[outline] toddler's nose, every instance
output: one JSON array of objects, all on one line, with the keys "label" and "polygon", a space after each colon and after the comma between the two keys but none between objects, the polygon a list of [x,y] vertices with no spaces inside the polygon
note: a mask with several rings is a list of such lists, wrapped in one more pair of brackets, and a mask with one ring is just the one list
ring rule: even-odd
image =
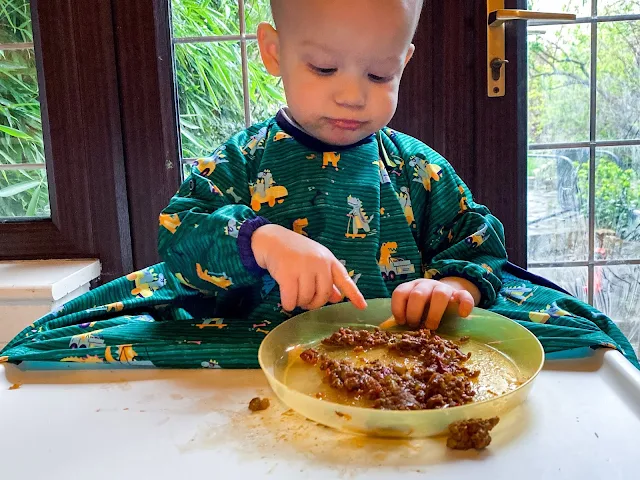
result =
[{"label": "toddler's nose", "polygon": [[334,98],[337,104],[344,107],[360,109],[365,107],[367,99],[366,87],[361,79],[357,79],[341,78],[338,82]]}]

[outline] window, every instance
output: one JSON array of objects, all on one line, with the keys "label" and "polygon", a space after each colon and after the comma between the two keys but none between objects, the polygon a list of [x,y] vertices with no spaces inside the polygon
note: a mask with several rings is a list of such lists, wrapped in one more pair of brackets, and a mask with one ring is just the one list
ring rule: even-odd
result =
[{"label": "window", "polygon": [[45,166],[43,136],[30,7],[28,0],[9,0],[0,10],[0,218],[15,219],[22,217],[50,217],[50,212],[48,188]]},{"label": "window", "polygon": [[529,93],[528,204],[528,262],[531,270],[556,282],[578,297],[592,304],[616,321],[635,346],[640,349],[640,6],[640,0],[534,0],[529,3],[532,10],[563,11],[577,14],[578,19],[570,24],[556,25],[530,22],[528,29]]},{"label": "window", "polygon": [[69,0],[3,0],[0,5],[0,259],[79,258],[100,258],[104,281],[131,270],[131,245],[122,141],[119,97],[111,2],[73,2]]},{"label": "window", "polygon": [[181,160],[187,170],[189,163],[199,157],[209,154],[232,135],[254,123],[264,120],[274,115],[279,107],[284,104],[284,95],[279,79],[270,76],[265,70],[261,62],[255,32],[260,21],[271,21],[269,0],[172,0],[172,22],[176,81],[178,93],[179,117],[181,140]]}]

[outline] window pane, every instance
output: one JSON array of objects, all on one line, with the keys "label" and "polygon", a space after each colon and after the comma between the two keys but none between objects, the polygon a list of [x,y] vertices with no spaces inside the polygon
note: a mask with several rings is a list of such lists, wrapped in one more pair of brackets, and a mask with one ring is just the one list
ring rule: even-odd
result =
[{"label": "window pane", "polygon": [[3,170],[0,170],[0,218],[33,217],[50,217],[50,212],[48,190],[46,174],[44,169],[31,170],[23,169],[19,169]]},{"label": "window pane", "polygon": [[587,267],[574,267],[564,268],[558,268],[530,269],[532,273],[543,277],[555,283],[577,298],[585,302],[588,300],[588,271]]},{"label": "window pane", "polygon": [[595,236],[596,258],[601,260],[622,259],[640,259],[640,147],[605,147],[596,149],[596,192],[595,207],[596,229]]},{"label": "window pane", "polygon": [[172,12],[172,24],[174,37],[188,37],[234,35],[238,35],[240,31],[237,0],[172,0],[171,4]]},{"label": "window pane", "polygon": [[176,73],[179,99],[180,126],[183,157],[197,157],[209,154],[223,142],[245,127],[240,46],[239,42],[217,42],[215,43],[177,44],[175,48]]},{"label": "window pane", "polygon": [[564,13],[571,13],[575,14],[579,17],[586,17],[591,15],[591,0],[564,0],[560,1],[556,0],[529,0],[529,10]]},{"label": "window pane", "polygon": [[528,164],[527,170],[528,180],[528,261],[547,263],[555,261],[563,262],[570,261],[585,261],[588,257],[588,193],[589,153],[588,149],[564,149],[560,150],[529,151]]},{"label": "window pane", "polygon": [[0,44],[33,42],[29,0],[11,0],[3,3],[2,8],[0,8]]},{"label": "window pane", "polygon": [[640,353],[640,265],[622,265],[620,266],[596,267],[595,272],[594,301],[595,307],[615,321],[631,342],[636,351]]},{"label": "window pane", "polygon": [[529,142],[533,144],[538,143],[589,141],[590,85],[590,25],[579,24],[558,26],[529,26],[528,36],[529,46],[528,56],[529,82]]},{"label": "window pane", "polygon": [[271,15],[270,4],[270,0],[245,0],[246,31],[249,33],[255,33],[260,22],[266,21],[273,24],[273,20]]},{"label": "window pane", "polygon": [[[24,48],[24,44],[32,41],[30,9],[28,1],[14,0],[0,8],[0,67],[0,218],[33,217],[49,217],[50,211],[46,173],[43,167],[45,162],[37,76],[34,52],[33,48]],[[30,168],[24,164],[38,164],[37,168]]]},{"label": "window pane", "polygon": [[250,90],[250,98],[252,122],[257,123],[275,115],[278,109],[285,105],[285,101],[284,92],[280,78],[272,77],[266,70],[260,58],[257,42],[249,42],[247,48],[249,61],[248,65],[250,82],[249,86]]},{"label": "window pane", "polygon": [[640,0],[598,0],[598,14],[604,16],[624,14],[640,14]]},{"label": "window pane", "polygon": [[640,139],[640,52],[640,20],[632,22],[607,22],[598,24],[597,104],[597,139]]}]

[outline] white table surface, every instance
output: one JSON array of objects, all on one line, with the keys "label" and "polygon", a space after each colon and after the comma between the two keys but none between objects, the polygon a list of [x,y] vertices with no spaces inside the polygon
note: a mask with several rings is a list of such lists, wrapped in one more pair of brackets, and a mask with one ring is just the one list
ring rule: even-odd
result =
[{"label": "white table surface", "polygon": [[[67,479],[206,479],[210,480],[250,478],[297,479],[462,478],[485,479],[640,479],[640,374],[618,352],[600,350],[585,359],[548,361],[526,403],[504,416],[494,431],[492,444],[485,452],[454,452],[447,449],[442,439],[395,441],[345,435],[317,425],[288,410],[275,399],[260,371],[203,370],[193,371],[144,370],[76,371],[20,371],[16,367],[0,365],[0,479]],[[270,396],[273,406],[262,413],[252,413],[246,408],[250,399],[256,395]]]}]

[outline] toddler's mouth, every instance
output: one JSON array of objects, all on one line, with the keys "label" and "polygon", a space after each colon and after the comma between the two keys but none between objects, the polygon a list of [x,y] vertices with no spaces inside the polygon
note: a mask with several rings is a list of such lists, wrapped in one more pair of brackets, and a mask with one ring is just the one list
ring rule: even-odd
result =
[{"label": "toddler's mouth", "polygon": [[368,122],[357,121],[359,120],[343,119],[337,119],[329,118],[328,120],[329,124],[335,128],[351,131],[355,131],[360,129]]}]

